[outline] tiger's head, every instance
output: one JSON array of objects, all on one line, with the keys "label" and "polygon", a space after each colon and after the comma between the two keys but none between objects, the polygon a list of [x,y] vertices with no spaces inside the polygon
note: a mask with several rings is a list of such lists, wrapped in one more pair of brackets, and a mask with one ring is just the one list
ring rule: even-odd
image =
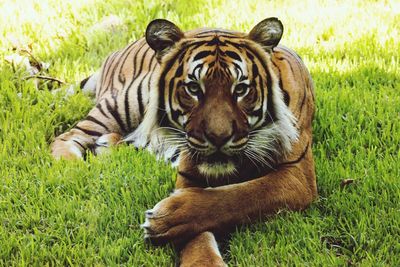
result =
[{"label": "tiger's head", "polygon": [[158,82],[158,95],[153,97],[149,109],[158,111],[149,112],[157,126],[155,131],[162,131],[162,145],[168,147],[172,145],[178,147],[186,159],[192,161],[202,175],[215,177],[235,174],[245,159],[257,167],[270,167],[276,156],[289,151],[293,140],[297,138],[294,118],[282,99],[278,79],[272,70],[270,55],[274,47],[278,45],[283,32],[283,24],[277,18],[268,18],[256,25],[248,34],[216,29],[203,29],[184,33],[175,25],[169,21],[160,19],[152,21],[148,26],[146,32],[146,41],[155,52],[160,64],[160,70]]}]

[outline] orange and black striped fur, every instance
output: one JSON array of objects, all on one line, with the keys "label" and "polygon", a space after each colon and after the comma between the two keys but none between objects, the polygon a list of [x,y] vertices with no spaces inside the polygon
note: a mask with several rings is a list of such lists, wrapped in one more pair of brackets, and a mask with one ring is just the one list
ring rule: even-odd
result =
[{"label": "orange and black striped fur", "polygon": [[138,146],[145,146],[159,154],[170,156],[179,156],[178,174],[175,192],[146,212],[146,220],[142,226],[147,239],[155,243],[171,242],[181,245],[181,266],[224,266],[213,233],[226,231],[237,225],[253,221],[282,209],[301,210],[307,207],[317,195],[316,181],[311,147],[312,141],[312,122],[314,111],[314,95],[312,81],[308,71],[297,54],[285,47],[278,45],[284,28],[277,18],[268,18],[259,23],[247,34],[217,29],[201,29],[184,33],[171,22],[164,20],[155,20],[148,25],[145,37],[108,57],[100,71],[89,78],[84,85],[84,90],[95,89],[96,105],[84,120],[80,121],[74,128],[56,138],[52,146],[52,153],[57,158],[80,158],[89,149],[96,151],[122,141],[129,141]]}]

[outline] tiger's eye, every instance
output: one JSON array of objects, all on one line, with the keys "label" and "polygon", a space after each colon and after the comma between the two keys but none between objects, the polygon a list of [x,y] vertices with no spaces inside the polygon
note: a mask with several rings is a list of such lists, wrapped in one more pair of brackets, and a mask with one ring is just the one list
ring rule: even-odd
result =
[{"label": "tiger's eye", "polygon": [[241,97],[247,94],[247,93],[249,89],[249,85],[242,83],[241,84],[237,84],[234,89],[234,95],[237,97]]},{"label": "tiger's eye", "polygon": [[185,87],[186,89],[189,94],[197,96],[201,91],[200,85],[198,83],[194,82],[190,82],[185,85]]}]

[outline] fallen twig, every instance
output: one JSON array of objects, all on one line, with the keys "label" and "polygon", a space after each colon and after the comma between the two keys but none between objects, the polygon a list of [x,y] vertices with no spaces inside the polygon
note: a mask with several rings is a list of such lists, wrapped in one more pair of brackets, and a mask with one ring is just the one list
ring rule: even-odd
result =
[{"label": "fallen twig", "polygon": [[35,75],[30,75],[32,76],[28,76],[23,79],[28,80],[34,78],[46,80],[57,82],[61,85],[61,84],[65,84],[67,83],[63,81],[56,78],[50,77],[51,76]]}]

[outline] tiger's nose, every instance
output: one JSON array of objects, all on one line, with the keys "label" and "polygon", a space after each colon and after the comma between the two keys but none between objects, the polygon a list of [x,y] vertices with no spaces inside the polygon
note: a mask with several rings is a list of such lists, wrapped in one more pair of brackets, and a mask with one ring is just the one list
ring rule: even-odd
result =
[{"label": "tiger's nose", "polygon": [[233,133],[229,132],[216,133],[216,132],[205,131],[204,134],[204,135],[208,142],[209,142],[213,145],[219,149],[223,147],[233,136]]}]

